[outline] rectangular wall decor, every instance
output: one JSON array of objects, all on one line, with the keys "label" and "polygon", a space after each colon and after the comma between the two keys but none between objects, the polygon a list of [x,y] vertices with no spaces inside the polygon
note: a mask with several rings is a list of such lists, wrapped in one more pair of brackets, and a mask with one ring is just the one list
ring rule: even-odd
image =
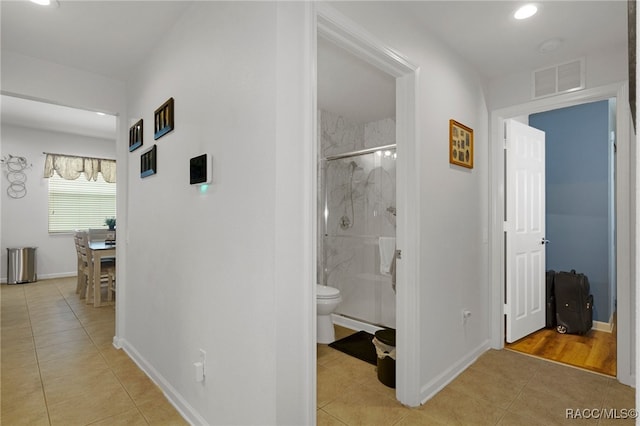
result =
[{"label": "rectangular wall decor", "polygon": [[461,124],[454,120],[450,120],[450,143],[449,160],[451,164],[453,164],[468,168],[473,168],[474,155],[473,148],[473,130],[470,128]]},{"label": "rectangular wall decor", "polygon": [[143,145],[143,120],[141,119],[129,129],[129,151],[131,152]]},{"label": "rectangular wall decor", "polygon": [[157,145],[154,144],[152,148],[143,153],[140,158],[141,160],[141,178],[143,178],[157,173]]},{"label": "rectangular wall decor", "polygon": [[174,99],[170,97],[162,106],[155,110],[154,115],[154,139],[156,140],[174,129]]}]

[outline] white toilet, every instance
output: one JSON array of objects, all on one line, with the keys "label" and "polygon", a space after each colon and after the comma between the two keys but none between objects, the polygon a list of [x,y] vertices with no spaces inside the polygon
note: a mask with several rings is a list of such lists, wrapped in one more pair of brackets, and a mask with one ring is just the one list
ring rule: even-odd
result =
[{"label": "white toilet", "polygon": [[335,333],[332,320],[331,315],[341,301],[341,295],[338,289],[331,287],[317,284],[317,343],[328,344],[335,341]]}]

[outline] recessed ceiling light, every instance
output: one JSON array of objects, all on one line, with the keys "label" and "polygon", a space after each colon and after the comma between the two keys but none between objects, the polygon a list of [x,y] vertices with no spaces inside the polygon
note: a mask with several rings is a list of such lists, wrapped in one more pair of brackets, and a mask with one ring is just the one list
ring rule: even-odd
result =
[{"label": "recessed ceiling light", "polygon": [[60,5],[58,0],[29,0],[33,3],[42,6],[46,6],[56,8],[58,8]]},{"label": "recessed ceiling light", "polygon": [[519,8],[514,14],[514,18],[520,20],[526,19],[531,17],[537,13],[537,6],[533,4],[528,4]]}]

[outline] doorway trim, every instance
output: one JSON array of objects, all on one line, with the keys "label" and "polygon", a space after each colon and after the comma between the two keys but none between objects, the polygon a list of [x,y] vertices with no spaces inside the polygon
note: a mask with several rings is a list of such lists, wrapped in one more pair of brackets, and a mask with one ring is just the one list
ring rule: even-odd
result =
[{"label": "doorway trim", "polygon": [[616,184],[616,246],[617,258],[616,262],[617,276],[617,331],[618,335],[617,354],[617,377],[620,382],[635,387],[635,374],[633,369],[632,350],[632,312],[635,308],[635,301],[631,297],[631,264],[630,249],[631,225],[629,215],[631,188],[629,187],[630,161],[635,161],[630,156],[629,109],[626,102],[628,91],[628,83],[613,84],[529,102],[509,107],[493,110],[491,114],[490,131],[491,143],[489,147],[490,175],[490,240],[489,249],[490,253],[491,309],[491,344],[494,349],[503,349],[505,328],[503,319],[505,282],[504,271],[505,266],[503,229],[504,215],[504,161],[503,154],[504,144],[502,135],[503,121],[509,118],[516,118],[531,114],[617,97],[616,108],[616,130],[617,162],[615,174]]},{"label": "doorway trim", "polygon": [[[396,177],[397,231],[396,235],[397,247],[403,253],[397,264],[396,323],[397,352],[401,354],[396,363],[396,398],[405,405],[416,406],[420,405],[420,344],[418,267],[419,251],[419,209],[420,205],[418,171],[419,148],[417,142],[417,96],[419,68],[410,62],[332,7],[324,3],[316,3],[316,36],[328,40],[390,75],[396,79],[396,145],[397,159]],[[314,50],[311,55],[314,61],[313,69],[317,71],[317,46],[314,42]],[[317,108],[317,86],[314,87],[313,108]],[[314,146],[319,146],[318,135],[314,132]],[[314,185],[314,199],[317,199],[317,185]]]}]

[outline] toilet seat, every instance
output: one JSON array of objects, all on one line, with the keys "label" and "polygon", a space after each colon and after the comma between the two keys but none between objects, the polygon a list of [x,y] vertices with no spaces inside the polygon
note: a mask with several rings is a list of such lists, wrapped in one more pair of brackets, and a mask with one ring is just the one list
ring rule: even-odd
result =
[{"label": "toilet seat", "polygon": [[335,299],[340,297],[340,291],[337,289],[332,287],[321,285],[317,285],[317,299]]}]

